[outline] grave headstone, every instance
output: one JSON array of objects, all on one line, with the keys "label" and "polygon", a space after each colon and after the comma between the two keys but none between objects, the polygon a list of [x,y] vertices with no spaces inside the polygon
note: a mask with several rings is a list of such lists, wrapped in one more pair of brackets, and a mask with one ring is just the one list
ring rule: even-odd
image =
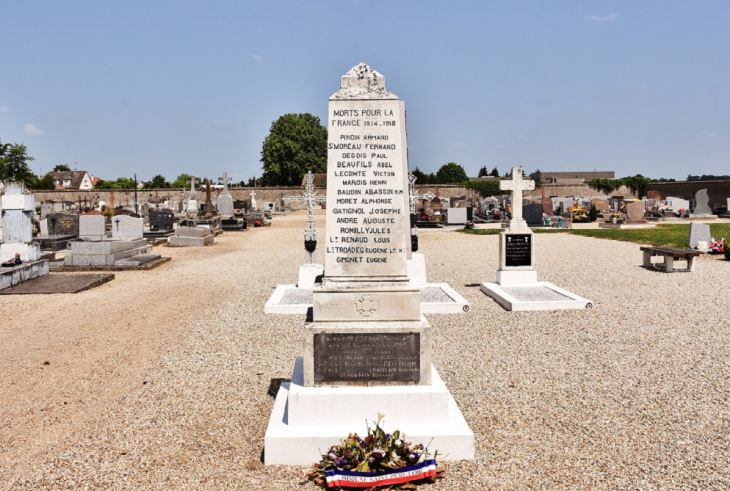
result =
[{"label": "grave headstone", "polygon": [[103,240],[106,236],[106,217],[102,215],[81,215],[79,218],[79,238],[85,240],[94,241]]},{"label": "grave headstone", "polygon": [[218,214],[224,219],[228,219],[234,215],[234,205],[233,198],[228,188],[228,182],[233,179],[228,176],[227,172],[223,172],[223,176],[218,179],[223,181],[224,187],[217,199],[217,204]]},{"label": "grave headstone", "polygon": [[626,206],[627,218],[630,221],[644,221],[645,206],[643,202],[639,201],[635,201],[627,204]]},{"label": "grave headstone", "polygon": [[134,240],[143,238],[144,230],[144,221],[142,218],[138,218],[123,215],[119,216],[114,216],[111,223],[112,233],[112,238],[115,240]]},{"label": "grave headstone", "polygon": [[54,212],[53,207],[53,205],[49,203],[42,203],[41,205],[41,209],[40,218],[43,219],[47,218],[48,214],[52,213]]},{"label": "grave headstone", "polygon": [[591,200],[591,204],[594,205],[599,212],[607,212],[611,209],[609,200],[597,198],[594,198]]},{"label": "grave headstone", "polygon": [[0,199],[0,205],[2,221],[2,242],[0,246],[0,261],[4,262],[14,258],[18,252],[22,261],[36,261],[40,259],[40,247],[33,243],[33,227],[32,218],[34,207],[33,195],[28,191],[22,182],[6,182],[2,190],[2,195]]},{"label": "grave headstone", "polygon": [[709,203],[708,189],[701,189],[696,193],[695,198],[696,203],[694,208],[693,215],[698,216],[712,216],[712,212]]},{"label": "grave headstone", "polygon": [[710,225],[702,223],[697,223],[693,222],[690,224],[689,247],[694,250],[697,246],[698,241],[703,241],[709,244],[712,238],[711,235]]},{"label": "grave headstone", "polygon": [[554,213],[552,199],[548,198],[544,198],[542,202],[543,209],[543,213],[551,217]]},{"label": "grave headstone", "polygon": [[157,232],[166,232],[174,230],[174,212],[167,210],[154,210],[150,212],[149,219],[150,231]]},{"label": "grave headstone", "polygon": [[49,235],[54,236],[70,236],[77,237],[79,234],[79,215],[74,213],[52,213],[47,216],[49,229]]},{"label": "grave headstone", "polygon": [[542,204],[538,203],[532,203],[524,206],[522,212],[528,226],[539,226],[543,224],[543,215],[544,209]]}]

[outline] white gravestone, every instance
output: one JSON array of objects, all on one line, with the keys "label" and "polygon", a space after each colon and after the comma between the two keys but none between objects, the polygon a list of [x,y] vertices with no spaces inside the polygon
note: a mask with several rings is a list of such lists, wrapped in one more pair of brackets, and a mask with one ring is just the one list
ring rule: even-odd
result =
[{"label": "white gravestone", "polygon": [[709,197],[707,189],[701,189],[696,193],[695,198],[696,203],[693,212],[691,216],[696,217],[708,218],[710,217],[714,218],[711,209],[709,205]]},{"label": "white gravestone", "polygon": [[512,191],[513,214],[508,227],[499,234],[499,266],[496,283],[483,282],[480,289],[508,310],[555,310],[592,308],[592,302],[547,282],[538,282],[535,268],[534,235],[522,216],[522,191],[534,189],[534,181],[522,179],[523,173],[521,168],[515,166],[511,171],[512,179],[500,181],[500,189]]},{"label": "white gravestone", "polygon": [[228,219],[234,215],[234,211],[233,198],[228,189],[228,182],[233,179],[228,176],[227,172],[223,172],[223,177],[218,178],[223,182],[223,189],[217,199],[217,210],[222,219]]},{"label": "white gravestone", "polygon": [[18,252],[22,261],[36,261],[40,259],[40,247],[32,242],[32,216],[34,208],[34,202],[33,195],[26,189],[24,184],[20,182],[7,182],[4,187],[0,199],[0,206],[3,225],[2,230],[2,244],[0,244],[0,261],[5,262],[14,258]]},{"label": "white gravestone", "polygon": [[251,191],[250,193],[251,199],[251,211],[256,211],[257,209],[257,204],[255,199],[255,195],[256,195],[255,191]]},{"label": "white gravestone", "polygon": [[144,228],[144,220],[141,218],[136,218],[123,215],[112,217],[112,239],[117,240],[133,240],[143,238]]},{"label": "white gravestone", "polygon": [[360,64],[341,77],[341,88],[329,100],[326,232],[325,237],[325,277],[314,289],[312,322],[305,325],[303,360],[296,363],[291,383],[279,390],[265,438],[265,464],[305,464],[317,459],[319,451],[339,438],[335,435],[345,427],[352,431],[365,432],[364,422],[375,412],[387,414],[389,427],[401,429],[414,441],[429,441],[450,459],[473,459],[473,435],[448,390],[431,363],[431,326],[421,314],[419,287],[409,282],[406,259],[410,231],[405,154],[404,103],[386,89],[383,76],[365,64]]},{"label": "white gravestone", "polygon": [[79,218],[79,238],[83,240],[94,241],[103,240],[106,236],[106,217],[102,215],[81,215]]}]

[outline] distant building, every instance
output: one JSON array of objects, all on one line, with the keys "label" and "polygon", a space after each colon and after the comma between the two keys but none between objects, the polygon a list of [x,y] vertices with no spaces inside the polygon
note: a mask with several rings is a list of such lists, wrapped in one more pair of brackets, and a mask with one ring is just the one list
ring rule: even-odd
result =
[{"label": "distant building", "polygon": [[62,190],[85,190],[93,188],[92,177],[85,171],[57,171],[48,173],[51,177],[56,188]]},{"label": "distant building", "polygon": [[615,171],[589,171],[567,172],[544,172],[538,171],[531,174],[530,178],[535,181],[546,183],[571,184],[577,184],[594,179],[601,178],[606,178],[615,179]]}]

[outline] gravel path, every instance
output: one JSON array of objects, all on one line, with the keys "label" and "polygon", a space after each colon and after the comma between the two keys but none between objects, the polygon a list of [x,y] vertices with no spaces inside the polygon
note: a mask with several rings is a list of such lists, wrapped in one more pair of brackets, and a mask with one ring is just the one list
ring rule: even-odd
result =
[{"label": "gravel path", "polygon": [[[272,227],[218,236],[215,246],[196,249],[155,248],[174,260],[153,271],[119,273],[113,282],[82,294],[0,298],[0,474],[0,488],[19,489],[317,489],[303,480],[304,467],[263,467],[260,462],[264,436],[278,383],[290,377],[295,357],[300,355],[302,319],[298,316],[264,316],[263,306],[277,283],[296,283],[305,213],[274,218]],[[564,235],[536,236],[538,277],[594,301],[592,311],[506,312],[478,290],[480,281],[494,281],[497,264],[497,237],[421,231],[419,244],[426,255],[430,282],[447,282],[472,303],[470,313],[430,316],[434,331],[434,361],[476,435],[477,461],[445,463],[447,478],[423,489],[730,489],[730,330],[728,324],[730,262],[703,256],[693,274],[668,274],[642,269],[639,245]]]}]

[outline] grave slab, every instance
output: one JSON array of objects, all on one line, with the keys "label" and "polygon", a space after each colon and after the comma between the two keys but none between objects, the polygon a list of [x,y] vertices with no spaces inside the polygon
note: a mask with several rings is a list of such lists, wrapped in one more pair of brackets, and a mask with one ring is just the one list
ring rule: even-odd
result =
[{"label": "grave slab", "polygon": [[99,286],[112,280],[115,278],[114,274],[64,274],[54,273],[24,283],[18,286],[1,291],[0,295],[31,294],[48,294],[71,293],[78,293]]}]

